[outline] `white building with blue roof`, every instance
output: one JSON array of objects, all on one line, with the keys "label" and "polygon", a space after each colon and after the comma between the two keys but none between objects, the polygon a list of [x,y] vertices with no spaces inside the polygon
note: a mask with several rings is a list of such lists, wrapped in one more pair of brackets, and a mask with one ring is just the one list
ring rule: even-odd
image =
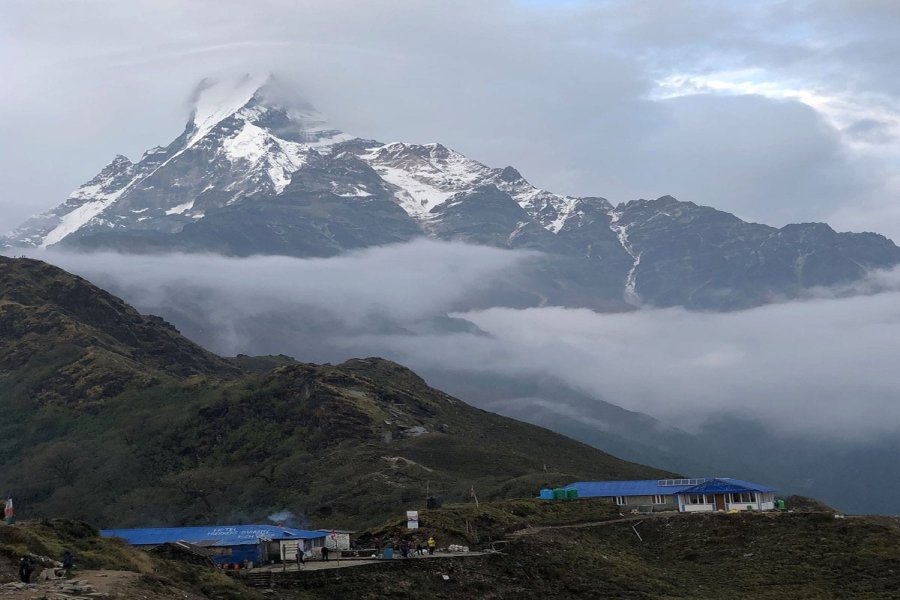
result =
[{"label": "white building with blue roof", "polygon": [[773,510],[775,506],[774,488],[731,478],[693,478],[681,479],[576,482],[566,486],[565,490],[576,489],[579,498],[609,498],[624,509],[651,511],[677,510],[683,512],[763,510]]}]

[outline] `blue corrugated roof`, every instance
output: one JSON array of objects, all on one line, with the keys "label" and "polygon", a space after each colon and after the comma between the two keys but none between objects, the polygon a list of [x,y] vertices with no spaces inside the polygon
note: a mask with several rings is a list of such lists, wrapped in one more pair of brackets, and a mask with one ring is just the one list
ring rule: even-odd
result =
[{"label": "blue corrugated roof", "polygon": [[178,541],[184,541],[203,546],[232,546],[257,544],[260,539],[269,540],[294,539],[315,539],[325,537],[326,533],[319,531],[310,531],[271,525],[226,525],[224,526],[212,526],[160,528],[112,529],[100,531],[102,536],[122,538],[132,545],[152,545]]},{"label": "blue corrugated roof", "polygon": [[665,496],[679,494],[684,492],[693,493],[715,492],[723,493],[749,491],[768,492],[774,492],[773,488],[731,478],[707,479],[704,483],[693,485],[660,485],[664,481],[671,483],[676,480],[648,480],[576,482],[568,485],[564,489],[577,489],[579,497],[585,498],[596,497],[639,496],[661,495]]},{"label": "blue corrugated roof", "polygon": [[692,486],[687,485],[677,486],[659,486],[659,480],[634,480],[630,481],[606,481],[576,482],[568,485],[565,489],[577,489],[579,498],[606,497],[652,495],[674,495]]},{"label": "blue corrugated roof", "polygon": [[685,492],[690,494],[707,493],[727,493],[751,491],[760,492],[773,492],[777,490],[767,486],[730,478],[715,478],[687,489]]}]

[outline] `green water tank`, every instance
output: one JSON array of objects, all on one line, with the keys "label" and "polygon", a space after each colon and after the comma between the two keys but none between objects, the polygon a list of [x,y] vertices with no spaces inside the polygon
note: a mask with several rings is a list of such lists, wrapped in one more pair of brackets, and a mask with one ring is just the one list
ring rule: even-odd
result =
[{"label": "green water tank", "polygon": [[556,500],[561,500],[566,498],[566,490],[563,488],[554,488],[553,491],[553,499]]},{"label": "green water tank", "polygon": [[569,499],[577,499],[578,497],[578,493],[577,489],[573,488],[566,490],[566,498]]}]

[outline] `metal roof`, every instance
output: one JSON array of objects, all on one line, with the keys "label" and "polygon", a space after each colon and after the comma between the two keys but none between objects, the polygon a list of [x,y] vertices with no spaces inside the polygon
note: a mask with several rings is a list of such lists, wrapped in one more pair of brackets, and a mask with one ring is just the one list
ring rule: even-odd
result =
[{"label": "metal roof", "polygon": [[[717,478],[713,479],[649,480],[575,482],[568,485],[564,489],[577,489],[579,497],[586,498],[594,497],[645,496],[657,495],[668,496],[683,493],[722,493],[747,491],[770,492],[775,491],[773,488],[731,478]],[[672,485],[681,481],[686,483],[682,485]]]},{"label": "metal roof", "polygon": [[565,489],[576,489],[580,498],[595,497],[637,496],[644,495],[674,495],[692,486],[688,485],[660,485],[660,480],[605,481],[577,482],[568,485]]},{"label": "metal roof", "polygon": [[706,493],[726,493],[752,491],[765,493],[777,491],[775,489],[767,486],[730,478],[715,478],[687,489],[683,492],[691,494]]},{"label": "metal roof", "polygon": [[309,531],[271,525],[225,525],[223,526],[212,526],[160,528],[112,529],[100,531],[102,536],[122,538],[132,545],[154,545],[169,542],[184,541],[195,545],[207,547],[214,546],[232,546],[257,544],[261,540],[270,541],[288,539],[311,539],[324,538],[326,534],[320,531]]}]

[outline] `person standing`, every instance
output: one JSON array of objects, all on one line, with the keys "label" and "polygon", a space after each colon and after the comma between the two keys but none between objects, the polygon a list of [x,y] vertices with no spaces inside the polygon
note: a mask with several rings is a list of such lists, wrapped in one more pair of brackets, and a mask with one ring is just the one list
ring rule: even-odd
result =
[{"label": "person standing", "polygon": [[66,549],[63,554],[62,563],[65,577],[68,578],[71,576],[71,572],[74,567],[75,558],[73,553],[70,550]]},{"label": "person standing", "polygon": [[19,563],[19,576],[22,582],[27,584],[30,583],[31,575],[34,569],[34,566],[31,560],[28,556],[22,556]]},{"label": "person standing", "polygon": [[322,546],[321,551],[322,560],[324,561],[328,561],[329,551],[329,550],[326,546]]},{"label": "person standing", "polygon": [[302,543],[298,543],[298,546],[296,554],[296,559],[299,571],[300,566],[305,564],[305,560],[304,551],[302,547]]},{"label": "person standing", "polygon": [[427,542],[429,555],[433,555],[436,547],[436,542],[433,536],[430,536]]}]

